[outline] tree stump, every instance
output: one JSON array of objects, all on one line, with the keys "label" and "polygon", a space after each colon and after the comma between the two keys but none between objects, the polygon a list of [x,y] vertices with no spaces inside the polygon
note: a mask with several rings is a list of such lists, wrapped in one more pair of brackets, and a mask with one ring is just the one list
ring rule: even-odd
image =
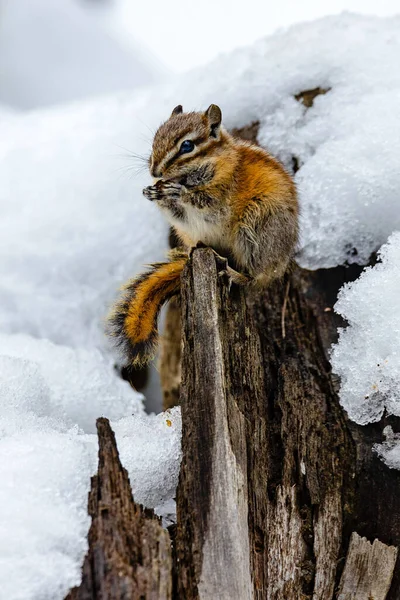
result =
[{"label": "tree stump", "polygon": [[[181,394],[183,425],[183,456],[177,496],[177,598],[222,598],[284,600],[330,600],[336,597],[352,531],[356,531],[385,543],[400,544],[400,528],[394,528],[400,509],[398,501],[391,515],[381,511],[384,495],[373,487],[364,497],[365,478],[377,477],[385,480],[386,501],[391,508],[400,496],[400,473],[388,469],[373,454],[368,429],[350,426],[340,405],[326,356],[327,333],[337,329],[328,321],[335,318],[326,302],[329,289],[319,290],[312,275],[297,268],[286,280],[261,293],[229,286],[224,275],[225,267],[208,248],[194,251],[182,279],[183,352]],[[392,568],[385,574],[381,589],[390,588],[396,553],[392,551]],[[389,598],[398,599],[398,566]],[[361,582],[354,599],[370,600]],[[375,523],[367,521],[366,516],[375,511]],[[377,581],[383,575],[377,571],[374,576]]]}]

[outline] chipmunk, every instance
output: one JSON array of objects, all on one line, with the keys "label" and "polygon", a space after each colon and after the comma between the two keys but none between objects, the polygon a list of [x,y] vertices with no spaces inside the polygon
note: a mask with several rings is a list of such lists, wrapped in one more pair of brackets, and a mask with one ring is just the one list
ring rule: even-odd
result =
[{"label": "chipmunk", "polygon": [[234,260],[234,268],[228,267],[228,274],[235,283],[268,286],[273,280],[283,276],[292,260],[298,237],[298,203],[294,182],[280,163],[260,147],[233,137],[221,125],[222,115],[219,107],[213,104],[204,112],[184,113],[181,104],[176,107],[167,121],[160,126],[154,137],[149,166],[154,183],[143,190],[145,197],[155,202],[164,213],[181,241],[185,251],[175,251],[168,262],[153,265],[150,270],[127,284],[123,297],[117,304],[110,318],[110,332],[116,339],[131,364],[144,363],[152,358],[157,344],[157,318],[161,306],[180,290],[180,276],[188,259],[190,250],[199,243],[210,246],[217,252]]}]

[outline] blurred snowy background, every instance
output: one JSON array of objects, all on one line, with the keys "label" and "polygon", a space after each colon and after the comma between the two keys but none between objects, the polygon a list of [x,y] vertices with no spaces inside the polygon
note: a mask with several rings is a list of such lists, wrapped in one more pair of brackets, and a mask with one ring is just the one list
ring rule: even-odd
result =
[{"label": "blurred snowy background", "polygon": [[[350,322],[332,353],[333,368],[342,378],[341,401],[351,417],[362,425],[380,419],[384,411],[400,416],[400,236],[400,123],[400,17],[393,16],[399,9],[397,0],[329,0],[325,2],[285,0],[270,6],[264,0],[242,3],[223,0],[191,4],[181,1],[138,3],[128,0],[0,0],[0,404],[0,511],[0,600],[58,600],[79,580],[88,526],[86,504],[89,479],[96,467],[95,417],[103,415],[111,418],[123,462],[129,471],[135,498],[170,518],[180,462],[180,412],[147,415],[142,397],[116,374],[114,356],[103,334],[103,319],[121,283],[141,270],[143,264],[163,258],[167,245],[167,226],[158,211],[140,195],[149,178],[146,172],[139,173],[134,154],[148,155],[153,131],[179,102],[188,110],[206,108],[212,101],[222,106],[226,128],[259,121],[259,140],[291,170],[294,156],[299,167],[296,176],[302,209],[299,263],[306,268],[327,268],[346,263],[366,264],[372,252],[381,249],[381,262],[341,291],[337,309]],[[392,431],[377,449],[389,467],[400,467],[400,441]],[[309,110],[294,98],[299,92],[320,86],[326,90]],[[159,413],[159,395],[154,385],[146,388],[147,406]],[[342,10],[362,12],[340,15]]]},{"label": "blurred snowy background", "polygon": [[134,0],[0,0],[0,102],[14,108],[26,109],[49,105],[102,93],[125,90],[170,79],[173,75],[207,63],[219,54],[250,43],[279,29],[296,23],[346,11],[382,16],[395,15],[399,10],[398,0],[301,0],[283,0],[277,3],[269,3],[264,0],[247,0],[245,5],[235,0],[202,0],[201,5],[188,4],[185,0],[138,2]]}]

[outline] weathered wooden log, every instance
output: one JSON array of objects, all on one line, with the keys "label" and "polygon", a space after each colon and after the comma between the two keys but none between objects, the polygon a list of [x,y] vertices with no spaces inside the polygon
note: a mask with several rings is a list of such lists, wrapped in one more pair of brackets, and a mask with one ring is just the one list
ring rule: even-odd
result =
[{"label": "weathered wooden log", "polygon": [[88,508],[92,521],[89,533],[89,550],[83,564],[81,585],[71,590],[65,600],[170,600],[172,596],[172,563],[170,537],[152,510],[145,509],[134,502],[127,472],[121,465],[114,435],[107,419],[101,417],[97,422],[99,442],[99,461],[98,474],[92,478],[89,496]]},{"label": "weathered wooden log", "polygon": [[[184,453],[178,496],[178,522],[175,529],[174,598],[268,599],[377,600],[383,598],[398,600],[398,564],[394,567],[397,550],[376,541],[369,552],[367,542],[350,544],[339,590],[336,594],[352,530],[399,546],[399,472],[387,468],[372,451],[372,441],[378,440],[379,426],[363,428],[347,422],[339,405],[326,356],[330,339],[336,334],[337,318],[331,310],[344,270],[310,273],[297,269],[286,281],[260,294],[229,286],[224,274],[225,264],[208,249],[195,251],[183,277],[182,296],[184,334],[182,373],[183,449]],[[89,537],[90,548],[83,570],[83,585],[72,591],[67,600],[99,598],[171,598],[171,560],[168,536],[154,520],[149,531],[148,513],[135,506],[132,512],[129,482],[119,460],[111,430],[99,419],[100,451],[99,475],[93,479],[89,509],[93,522]],[[383,554],[386,567],[382,574],[377,550]],[[129,551],[120,541],[128,539]],[[120,507],[127,518],[118,516]]]},{"label": "weathered wooden log", "polygon": [[[220,316],[220,311],[228,307],[227,298],[220,299],[215,258],[211,250],[201,250],[193,253],[193,270],[189,267],[183,279],[182,297],[184,332],[181,399],[185,431],[183,442],[184,455],[179,486],[177,543],[177,554],[179,561],[178,583],[179,598],[225,598],[250,598],[252,590],[248,525],[248,503],[245,449],[246,442],[245,417],[227,396],[230,392],[227,380],[231,375],[225,364],[226,340],[220,328],[232,326],[231,317],[237,322],[233,314],[227,319]],[[240,329],[242,347],[247,353],[243,360],[247,361],[247,367],[241,372],[250,390],[257,394],[259,381],[262,374],[252,358],[260,353],[250,343],[257,340],[246,335],[246,315],[240,314],[239,318],[244,317]],[[231,447],[229,434],[230,424],[234,424],[235,447]],[[226,285],[221,289],[226,293]]]},{"label": "weathered wooden log", "polygon": [[197,250],[183,279],[182,296],[184,331],[181,396],[184,434],[182,467],[177,499],[178,509],[177,552],[180,564],[179,591],[182,597],[207,599],[215,597],[293,599],[312,597],[323,600],[333,598],[337,561],[341,558],[342,528],[346,517],[344,508],[351,493],[351,472],[354,450],[327,373],[317,334],[310,321],[306,330],[299,314],[303,308],[299,299],[291,295],[285,319],[286,336],[282,338],[282,314],[287,286],[278,285],[263,295],[263,305],[242,290],[230,289],[218,274],[214,254],[208,250]]},{"label": "weathered wooden log", "polygon": [[178,598],[225,598],[283,600],[332,600],[340,578],[352,530],[365,527],[357,485],[358,453],[334,388],[324,345],[301,271],[295,271],[286,282],[274,286],[260,294],[228,286],[223,273],[224,267],[210,250],[196,250],[182,278],[183,355],[181,393],[183,425],[183,458],[177,496],[178,523],[176,537]]},{"label": "weathered wooden log", "polygon": [[394,567],[396,562],[398,552],[397,548],[391,546],[387,546],[375,539],[372,545],[366,538],[361,537],[356,533],[352,533],[344,570],[342,576],[339,589],[338,600],[385,600],[392,581]]}]

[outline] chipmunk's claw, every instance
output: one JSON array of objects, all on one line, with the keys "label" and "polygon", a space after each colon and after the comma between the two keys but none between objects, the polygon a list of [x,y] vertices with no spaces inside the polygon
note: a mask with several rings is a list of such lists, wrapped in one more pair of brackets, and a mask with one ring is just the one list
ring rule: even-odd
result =
[{"label": "chipmunk's claw", "polygon": [[179,200],[182,194],[183,187],[180,183],[172,181],[161,182],[160,190],[162,195],[174,200]]}]

